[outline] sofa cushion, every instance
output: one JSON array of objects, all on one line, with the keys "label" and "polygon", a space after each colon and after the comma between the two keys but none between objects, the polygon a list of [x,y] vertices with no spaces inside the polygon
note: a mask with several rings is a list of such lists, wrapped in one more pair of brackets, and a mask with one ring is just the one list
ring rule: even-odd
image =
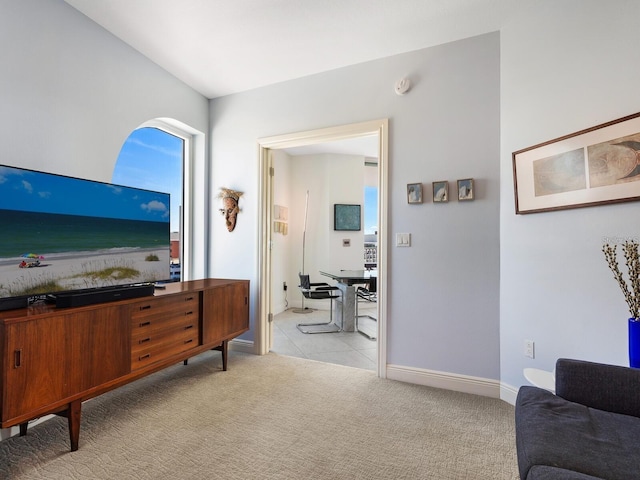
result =
[{"label": "sofa cushion", "polygon": [[623,480],[640,479],[640,418],[593,409],[564,399],[538,387],[522,386],[518,394],[515,413],[518,462],[521,478],[526,479],[530,469],[535,465],[543,465],[565,469],[608,480]]},{"label": "sofa cushion", "polygon": [[571,401],[602,410],[640,417],[640,369],[569,359],[557,359],[555,373],[555,389],[557,395]]},{"label": "sofa cushion", "polygon": [[603,480],[598,477],[593,477],[593,476],[580,473],[569,470],[547,466],[535,465],[530,469],[526,480]]}]

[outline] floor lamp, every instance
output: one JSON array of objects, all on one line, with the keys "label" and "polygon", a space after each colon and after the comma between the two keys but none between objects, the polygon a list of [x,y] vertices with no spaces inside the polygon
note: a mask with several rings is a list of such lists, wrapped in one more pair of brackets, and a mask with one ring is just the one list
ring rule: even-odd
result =
[{"label": "floor lamp", "polygon": [[[302,268],[301,273],[305,275],[305,257],[306,237],[307,221],[308,211],[309,195],[309,191],[307,190],[306,194],[305,211],[303,232],[302,243]],[[304,303],[304,296],[303,294],[301,308],[297,309],[292,309],[293,313],[298,313],[302,314],[311,313],[313,310],[309,308],[305,308]]]}]

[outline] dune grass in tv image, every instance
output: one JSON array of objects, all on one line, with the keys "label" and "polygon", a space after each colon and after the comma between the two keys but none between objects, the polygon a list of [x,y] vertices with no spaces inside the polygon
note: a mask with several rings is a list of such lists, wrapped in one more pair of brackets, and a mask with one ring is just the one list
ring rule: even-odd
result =
[{"label": "dune grass in tv image", "polygon": [[169,194],[0,165],[0,224],[3,228],[0,240],[0,300],[17,297],[37,297],[56,292],[165,281],[170,278],[170,199]]}]

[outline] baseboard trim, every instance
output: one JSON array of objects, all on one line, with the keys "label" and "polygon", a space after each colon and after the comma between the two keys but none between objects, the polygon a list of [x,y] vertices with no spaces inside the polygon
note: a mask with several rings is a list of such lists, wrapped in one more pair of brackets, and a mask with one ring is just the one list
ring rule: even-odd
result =
[{"label": "baseboard trim", "polygon": [[[494,398],[498,398],[514,406],[519,389],[496,380],[437,371],[388,364],[386,368],[386,378],[392,380],[444,389]],[[256,354],[254,341],[245,340],[236,338],[229,343],[229,349],[236,351],[251,354]]]},{"label": "baseboard trim", "polygon": [[515,405],[518,391],[520,389],[508,384],[502,383],[500,391],[500,398],[504,401],[512,405]]},{"label": "baseboard trim", "polygon": [[388,364],[386,370],[388,379],[432,387],[496,398],[500,398],[501,392],[500,382],[496,380],[423,369],[406,367]]}]

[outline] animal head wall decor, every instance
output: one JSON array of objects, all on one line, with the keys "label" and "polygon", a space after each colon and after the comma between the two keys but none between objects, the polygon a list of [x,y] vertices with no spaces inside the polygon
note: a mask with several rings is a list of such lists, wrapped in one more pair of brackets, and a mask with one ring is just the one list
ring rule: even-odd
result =
[{"label": "animal head wall decor", "polygon": [[222,200],[224,208],[221,208],[220,211],[225,218],[227,228],[229,232],[232,232],[235,228],[237,220],[237,215],[240,210],[238,205],[239,199],[243,194],[243,192],[241,192],[222,187],[219,196]]}]

